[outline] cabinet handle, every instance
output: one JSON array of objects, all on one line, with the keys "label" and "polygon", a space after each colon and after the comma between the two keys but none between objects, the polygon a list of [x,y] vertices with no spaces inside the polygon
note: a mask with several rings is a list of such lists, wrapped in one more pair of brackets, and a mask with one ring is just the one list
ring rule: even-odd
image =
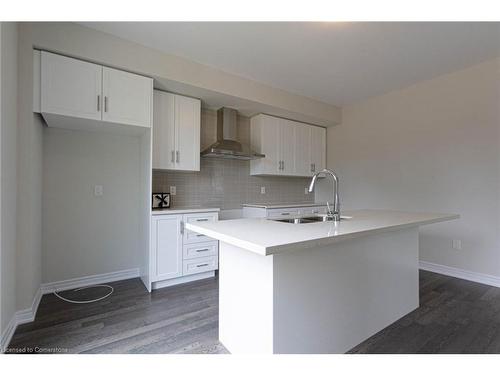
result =
[{"label": "cabinet handle", "polygon": [[210,220],[208,218],[204,218],[202,219],[198,219],[195,221],[200,222],[204,222]]},{"label": "cabinet handle", "polygon": [[204,264],[199,264],[195,266],[197,267],[204,267],[210,265],[206,263]]},{"label": "cabinet handle", "polygon": [[202,234],[198,234],[195,236],[199,237],[203,237],[205,235]]},{"label": "cabinet handle", "polygon": [[184,233],[184,223],[182,220],[180,223],[180,231],[183,236]]},{"label": "cabinet handle", "polygon": [[211,250],[207,248],[203,249],[199,249],[195,251],[197,252],[203,252]]},{"label": "cabinet handle", "polygon": [[282,170],[285,170],[285,161],[282,161]]},{"label": "cabinet handle", "polygon": [[100,95],[97,95],[97,112],[100,112]]},{"label": "cabinet handle", "polygon": [[290,213],[288,212],[284,212],[286,213],[281,213],[281,215],[290,215]]},{"label": "cabinet handle", "polygon": [[315,172],[316,168],[315,163],[313,163],[313,172]]},{"label": "cabinet handle", "polygon": [[176,162],[179,163],[180,161],[180,153],[177,149],[176,154]]},{"label": "cabinet handle", "polygon": [[172,150],[171,153],[171,162],[174,163],[175,162],[174,155],[174,150]]},{"label": "cabinet handle", "polygon": [[106,95],[104,98],[104,112],[107,112],[108,110],[108,99]]}]

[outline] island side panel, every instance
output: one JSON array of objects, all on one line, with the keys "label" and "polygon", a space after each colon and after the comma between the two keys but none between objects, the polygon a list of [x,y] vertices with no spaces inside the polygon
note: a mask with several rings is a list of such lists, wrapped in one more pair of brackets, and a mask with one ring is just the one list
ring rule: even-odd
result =
[{"label": "island side panel", "polygon": [[219,258],[219,340],[232,354],[273,354],[273,256],[263,256],[220,241]]},{"label": "island side panel", "polygon": [[418,307],[418,227],[407,229],[370,235],[340,242],[326,247],[308,249],[274,255],[274,353],[344,353],[371,336]]}]

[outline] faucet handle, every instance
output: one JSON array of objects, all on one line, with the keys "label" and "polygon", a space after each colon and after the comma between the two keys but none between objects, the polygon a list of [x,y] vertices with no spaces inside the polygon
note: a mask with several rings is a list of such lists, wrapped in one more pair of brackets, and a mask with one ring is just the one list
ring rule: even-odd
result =
[{"label": "faucet handle", "polygon": [[327,202],[327,207],[328,215],[332,215],[333,213],[330,206],[329,202],[327,200],[326,204]]}]

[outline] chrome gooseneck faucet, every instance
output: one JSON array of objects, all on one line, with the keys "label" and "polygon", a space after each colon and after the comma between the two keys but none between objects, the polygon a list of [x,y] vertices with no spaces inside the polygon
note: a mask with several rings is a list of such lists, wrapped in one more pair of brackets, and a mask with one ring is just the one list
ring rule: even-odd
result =
[{"label": "chrome gooseneck faucet", "polygon": [[336,221],[340,221],[340,213],[339,190],[339,180],[337,175],[332,171],[328,169],[324,169],[318,172],[313,175],[308,191],[312,193],[314,190],[316,182],[318,176],[322,174],[330,175],[332,178],[333,208],[331,208],[330,204],[327,200],[328,212],[327,216],[331,220]]}]

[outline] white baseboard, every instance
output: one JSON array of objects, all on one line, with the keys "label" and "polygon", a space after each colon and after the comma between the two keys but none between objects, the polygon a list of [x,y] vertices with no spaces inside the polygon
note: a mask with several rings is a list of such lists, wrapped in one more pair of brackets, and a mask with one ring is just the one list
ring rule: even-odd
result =
[{"label": "white baseboard", "polygon": [[442,265],[424,261],[419,261],[419,267],[420,269],[437,273],[458,278],[467,280],[491,286],[500,287],[500,277],[487,274],[479,273],[458,268]]},{"label": "white baseboard", "polygon": [[42,284],[36,293],[31,307],[27,309],[17,311],[14,315],[4,331],[0,336],[0,353],[4,352],[7,348],[13,336],[18,325],[33,322],[35,319],[36,313],[43,294],[47,294],[59,291],[98,284],[106,283],[140,277],[140,272],[138,268],[119,271],[103,274],[88,276],[61,281]]},{"label": "white baseboard", "polygon": [[42,294],[41,288],[39,288],[36,293],[31,307],[27,309],[21,310],[16,312],[16,325],[24,324],[26,323],[33,322],[35,319],[36,314],[39,304],[41,300]]},{"label": "white baseboard", "polygon": [[17,327],[16,318],[16,314],[14,314],[14,315],[3,332],[2,332],[0,340],[0,353],[4,353],[8,346],[12,338]]},{"label": "white baseboard", "polygon": [[191,275],[176,278],[167,280],[153,282],[152,287],[153,290],[171,286],[182,284],[207,278],[214,277],[215,275],[215,271],[208,271],[202,273]]},{"label": "white baseboard", "polygon": [[55,292],[93,285],[118,281],[140,277],[140,272],[139,268],[130,269],[102,274],[87,276],[55,282],[45,283],[41,285],[42,294],[47,294]]},{"label": "white baseboard", "polygon": [[1,336],[0,343],[0,352],[4,352],[7,348],[14,334],[17,327],[22,324],[33,322],[35,318],[38,307],[42,297],[41,288],[39,288],[35,294],[31,307],[26,309],[17,311],[12,318]]}]

